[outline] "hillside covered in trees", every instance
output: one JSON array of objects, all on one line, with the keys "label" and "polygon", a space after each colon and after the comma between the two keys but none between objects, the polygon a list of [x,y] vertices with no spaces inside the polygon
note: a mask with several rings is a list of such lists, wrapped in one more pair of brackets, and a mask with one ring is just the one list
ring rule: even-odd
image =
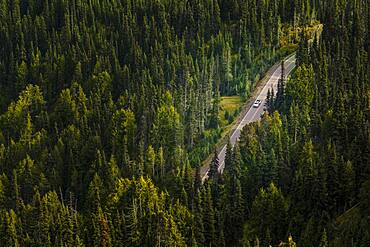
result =
[{"label": "hillside covered in trees", "polygon": [[[345,1],[291,0],[55,0],[0,0],[0,246],[279,246],[370,246],[370,61],[370,0]],[[277,95],[268,99],[268,113],[258,122],[245,127],[238,145],[227,149],[224,174],[213,172],[205,183],[200,182],[200,167],[221,137],[219,113],[221,96],[240,95],[245,101],[250,96],[263,73],[275,63],[293,52],[297,47],[297,68],[289,81],[280,81]],[[311,40],[310,26],[323,23],[323,34]],[[218,162],[216,156],[211,163],[211,171],[217,171]]]}]

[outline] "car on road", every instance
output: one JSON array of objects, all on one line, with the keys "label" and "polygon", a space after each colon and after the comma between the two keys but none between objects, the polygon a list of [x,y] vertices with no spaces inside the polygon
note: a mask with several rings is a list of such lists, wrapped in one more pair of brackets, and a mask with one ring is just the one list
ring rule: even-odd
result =
[{"label": "car on road", "polygon": [[262,103],[261,100],[256,100],[254,104],[253,105],[254,108],[258,108],[261,104]]}]

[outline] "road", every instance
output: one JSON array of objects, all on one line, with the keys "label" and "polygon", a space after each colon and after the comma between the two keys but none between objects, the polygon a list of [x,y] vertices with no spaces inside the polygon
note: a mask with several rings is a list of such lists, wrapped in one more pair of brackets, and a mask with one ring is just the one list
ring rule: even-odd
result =
[{"label": "road", "polygon": [[[257,108],[255,108],[251,104],[249,110],[244,112],[245,114],[240,122],[236,124],[236,127],[232,131],[230,137],[230,142],[233,147],[240,137],[242,129],[248,124],[260,120],[261,115],[264,111],[264,105],[266,101],[267,94],[269,89],[274,88],[274,92],[277,93],[277,87],[278,81],[281,76],[282,71],[281,66],[271,68],[275,70],[271,73],[267,73],[269,74],[269,78],[267,82],[264,87],[259,94],[254,100],[253,102],[258,99],[262,101],[261,105]],[[294,69],[296,59],[294,54],[286,59],[284,64],[285,70],[285,77],[288,77],[291,71]],[[222,173],[224,168],[224,164],[226,152],[227,145],[225,144],[219,152],[218,154],[219,164],[219,172]],[[202,177],[203,181],[208,178],[209,167],[204,170]]]}]

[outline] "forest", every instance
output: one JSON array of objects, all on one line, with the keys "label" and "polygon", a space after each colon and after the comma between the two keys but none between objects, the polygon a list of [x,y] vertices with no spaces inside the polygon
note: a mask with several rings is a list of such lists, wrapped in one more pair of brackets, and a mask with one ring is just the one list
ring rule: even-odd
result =
[{"label": "forest", "polygon": [[[167,246],[328,247],[370,247],[370,0],[122,0],[0,0],[0,246]],[[221,137],[220,102],[223,97],[239,95],[243,101],[248,100],[266,71],[273,65],[294,52],[297,58],[296,68],[288,80],[280,80],[276,94],[268,94],[267,112],[260,121],[245,126],[237,145],[227,147],[224,173],[217,173],[219,163],[216,152],[210,165],[209,179],[202,183],[200,171],[205,159],[214,152]],[[312,35],[312,27],[323,24],[322,35]]]}]

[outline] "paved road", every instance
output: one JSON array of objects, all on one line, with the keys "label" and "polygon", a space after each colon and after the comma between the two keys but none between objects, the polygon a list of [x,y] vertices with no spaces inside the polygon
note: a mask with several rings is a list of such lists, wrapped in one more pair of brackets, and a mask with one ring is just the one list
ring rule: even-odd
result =
[{"label": "paved road", "polygon": [[[275,70],[271,75],[268,81],[265,85],[256,99],[258,99],[262,101],[261,105],[257,108],[253,108],[251,105],[250,108],[245,114],[241,121],[237,125],[235,129],[234,127],[230,138],[230,142],[233,147],[240,137],[241,131],[243,127],[252,122],[259,121],[262,113],[263,113],[264,103],[265,105],[268,90],[273,87],[276,94],[277,88],[278,80],[281,76],[282,70],[280,65]],[[286,59],[284,64],[285,70],[285,76],[287,77],[294,68],[296,59],[294,55]],[[224,164],[227,145],[224,145],[218,154],[219,164],[219,172],[222,173],[224,168]],[[208,178],[208,174],[209,168],[208,168],[202,178],[203,181]]]}]

